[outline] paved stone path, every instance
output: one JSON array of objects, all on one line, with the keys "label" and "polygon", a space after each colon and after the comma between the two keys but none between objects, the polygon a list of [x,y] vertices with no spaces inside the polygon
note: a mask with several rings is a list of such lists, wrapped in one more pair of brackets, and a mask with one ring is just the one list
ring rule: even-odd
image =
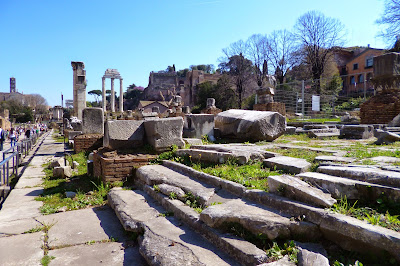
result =
[{"label": "paved stone path", "polygon": [[[49,265],[146,265],[134,243],[129,240],[114,212],[107,206],[92,208],[49,215],[42,215],[39,210],[43,203],[33,199],[42,193],[43,189],[41,185],[44,174],[42,165],[55,157],[62,156],[63,148],[63,143],[55,143],[50,133],[41,138],[37,145],[25,159],[25,165],[21,176],[16,186],[11,192],[0,211],[0,265],[40,265],[44,254],[43,246],[48,236],[47,244],[50,248],[48,255],[55,257]],[[23,233],[42,224],[48,225],[55,224],[46,232]]]}]

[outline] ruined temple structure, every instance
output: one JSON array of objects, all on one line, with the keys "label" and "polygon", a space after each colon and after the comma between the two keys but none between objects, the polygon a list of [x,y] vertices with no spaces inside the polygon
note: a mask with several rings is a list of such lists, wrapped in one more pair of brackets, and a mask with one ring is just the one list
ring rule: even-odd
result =
[{"label": "ruined temple structure", "polygon": [[115,112],[115,99],[114,82],[115,78],[120,80],[120,89],[119,106],[119,110],[122,114],[123,110],[123,80],[120,74],[117,69],[107,69],[105,72],[104,76],[102,78],[102,104],[103,112],[107,111],[106,110],[106,98],[105,79],[110,77],[111,81],[111,91],[110,100],[111,112]]},{"label": "ruined temple structure", "polygon": [[219,74],[208,74],[203,71],[199,70],[193,70],[186,73],[185,77],[178,76],[177,72],[174,71],[170,72],[151,72],[149,78],[149,82],[148,86],[144,91],[144,99],[148,101],[170,101],[175,94],[181,96],[183,105],[187,105],[193,107],[196,102],[197,88],[196,86],[201,83],[209,81],[213,83],[217,83],[218,79],[222,76]]},{"label": "ruined temple structure", "polygon": [[84,70],[85,66],[83,62],[77,62],[71,61],[71,65],[73,69],[73,105],[74,115],[78,117],[78,119],[82,120],[82,112],[84,108],[86,108],[86,70]]}]

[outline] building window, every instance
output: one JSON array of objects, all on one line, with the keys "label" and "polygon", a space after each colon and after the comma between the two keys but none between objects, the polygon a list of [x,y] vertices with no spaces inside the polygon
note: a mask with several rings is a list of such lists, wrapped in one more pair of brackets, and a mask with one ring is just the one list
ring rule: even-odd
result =
[{"label": "building window", "polygon": [[350,78],[350,85],[356,84],[355,83],[355,78],[356,77],[352,76]]},{"label": "building window", "polygon": [[353,70],[357,70],[358,68],[358,63],[354,63],[356,64],[353,64]]},{"label": "building window", "polygon": [[372,58],[368,58],[367,57],[366,62],[365,68],[373,67],[373,58],[371,57]]},{"label": "building window", "polygon": [[358,83],[363,83],[364,82],[364,78],[363,74],[362,74],[358,76]]}]

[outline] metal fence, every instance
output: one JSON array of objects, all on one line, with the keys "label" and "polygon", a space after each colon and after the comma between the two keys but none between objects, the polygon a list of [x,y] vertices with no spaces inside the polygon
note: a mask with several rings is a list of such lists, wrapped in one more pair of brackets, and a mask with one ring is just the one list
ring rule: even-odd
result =
[{"label": "metal fence", "polygon": [[[274,101],[285,103],[286,109],[286,113],[306,117],[329,117],[333,115],[340,115],[347,111],[357,110],[358,106],[376,93],[370,79],[362,78],[360,75],[364,77],[371,77],[367,72],[359,75],[357,80],[353,76],[340,76],[327,79],[295,81],[277,85],[275,92]],[[356,80],[361,81],[357,83]]]},{"label": "metal fence", "polygon": [[10,186],[10,179],[11,175],[18,176],[18,166],[22,163],[22,159],[28,155],[30,150],[34,147],[38,139],[44,132],[40,131],[38,135],[35,131],[31,134],[30,138],[22,140],[15,145],[6,150],[3,151],[3,159],[0,163],[0,186]]}]

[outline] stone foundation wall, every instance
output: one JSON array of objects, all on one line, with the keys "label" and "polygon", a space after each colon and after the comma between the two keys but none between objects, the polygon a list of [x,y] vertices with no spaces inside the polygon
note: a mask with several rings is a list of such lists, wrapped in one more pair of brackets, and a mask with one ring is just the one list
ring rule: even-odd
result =
[{"label": "stone foundation wall", "polygon": [[92,151],[101,147],[102,147],[103,143],[103,135],[99,134],[85,134],[83,135],[79,135],[74,138],[74,153],[78,153],[82,151]]},{"label": "stone foundation wall", "polygon": [[125,155],[117,155],[110,157],[105,156],[97,151],[95,151],[93,155],[93,160],[94,176],[101,177],[102,181],[105,182],[126,181],[129,177],[134,177],[136,169],[144,165],[148,165],[149,161],[155,158],[155,156],[141,155],[133,155],[129,154]]},{"label": "stone foundation wall", "polygon": [[277,102],[269,102],[271,103],[263,104],[257,104],[253,105],[253,110],[262,111],[270,111],[277,112],[284,116],[286,116],[286,112],[285,103]]},{"label": "stone foundation wall", "polygon": [[361,105],[360,112],[361,124],[386,124],[390,122],[396,116],[400,113],[400,90],[392,90],[390,91],[382,91],[377,95],[372,97],[367,101]]}]

